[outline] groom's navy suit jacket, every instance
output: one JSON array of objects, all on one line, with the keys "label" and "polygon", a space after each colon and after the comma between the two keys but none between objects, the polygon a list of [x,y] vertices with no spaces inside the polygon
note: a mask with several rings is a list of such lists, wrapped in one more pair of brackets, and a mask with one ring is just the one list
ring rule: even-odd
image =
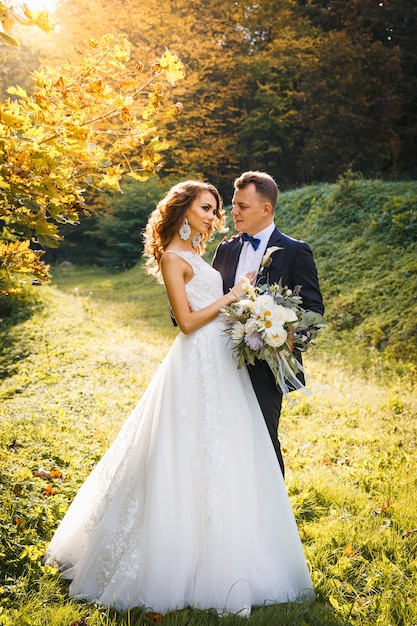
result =
[{"label": "groom's navy suit jacket", "polygon": [[[271,256],[271,264],[261,272],[258,273],[257,284],[268,283],[277,283],[281,280],[283,286],[293,290],[297,285],[301,286],[302,307],[323,314],[324,308],[320,291],[316,267],[311,249],[307,243],[288,237],[275,228],[268,242],[267,248],[275,246],[283,249],[275,251]],[[277,434],[282,400],[282,394],[275,381],[274,375],[265,361],[256,361],[255,366],[248,366],[249,374],[266,422],[281,468],[284,474],[284,466]],[[235,283],[235,275],[243,243],[238,235],[220,243],[215,253],[212,264],[222,275],[224,292],[227,293]],[[301,362],[301,355],[297,353],[297,357]],[[297,376],[304,383],[303,377]]]},{"label": "groom's navy suit jacket", "polygon": [[[267,248],[274,246],[282,248],[272,254],[272,259],[271,263],[258,278],[257,283],[261,284],[267,281],[271,284],[276,283],[281,279],[282,285],[292,289],[297,285],[301,286],[301,295],[303,302],[303,308],[323,314],[324,308],[320,291],[316,267],[311,249],[307,243],[294,239],[283,234],[276,228],[268,241]],[[215,253],[212,264],[221,274],[223,278],[224,293],[228,292],[235,282],[235,276],[241,250],[243,244],[239,235],[229,240],[220,243]]]}]

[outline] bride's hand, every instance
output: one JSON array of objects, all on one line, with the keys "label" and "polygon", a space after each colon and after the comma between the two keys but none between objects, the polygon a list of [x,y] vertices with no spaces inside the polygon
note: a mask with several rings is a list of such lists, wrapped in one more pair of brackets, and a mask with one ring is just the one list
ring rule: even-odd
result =
[{"label": "bride's hand", "polygon": [[256,271],[250,271],[252,272],[248,272],[245,277],[249,280],[252,285],[253,286],[254,286],[256,281],[257,273]]},{"label": "bride's hand", "polygon": [[246,288],[248,279],[253,286],[256,280],[257,272],[255,271],[251,271],[246,274],[244,278],[240,279],[233,288],[233,292],[236,296],[236,297],[240,298],[248,292]]}]

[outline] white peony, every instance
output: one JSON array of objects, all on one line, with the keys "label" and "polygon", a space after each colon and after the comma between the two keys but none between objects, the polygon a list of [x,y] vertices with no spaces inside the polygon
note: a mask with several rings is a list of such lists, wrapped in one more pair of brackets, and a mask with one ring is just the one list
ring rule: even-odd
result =
[{"label": "white peony", "polygon": [[235,307],[242,311],[247,311],[251,312],[253,309],[254,303],[252,300],[248,299],[244,298],[246,299],[241,299],[235,303]]},{"label": "white peony", "polygon": [[276,305],[273,312],[273,318],[279,320],[283,324],[290,322],[294,322],[298,319],[296,314],[294,310],[290,308],[280,305]]},{"label": "white peony", "polygon": [[272,312],[276,305],[273,298],[268,294],[261,294],[256,300],[253,304],[253,313],[257,316],[263,318],[272,315]]}]

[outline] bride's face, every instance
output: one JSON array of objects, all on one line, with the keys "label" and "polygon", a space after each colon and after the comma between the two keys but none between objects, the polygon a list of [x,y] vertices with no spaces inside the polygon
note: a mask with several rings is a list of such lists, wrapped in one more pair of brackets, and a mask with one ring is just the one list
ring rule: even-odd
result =
[{"label": "bride's face", "polygon": [[212,229],[214,220],[216,216],[217,210],[216,198],[208,191],[204,190],[197,197],[190,206],[186,214],[190,226],[193,234],[198,232],[203,234],[208,232]]}]

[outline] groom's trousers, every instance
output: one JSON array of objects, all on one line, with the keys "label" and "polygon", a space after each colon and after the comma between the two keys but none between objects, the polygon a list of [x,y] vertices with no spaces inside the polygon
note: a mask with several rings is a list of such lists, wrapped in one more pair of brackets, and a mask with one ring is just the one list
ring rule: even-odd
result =
[{"label": "groom's trousers", "polygon": [[278,428],[282,403],[282,393],[277,386],[274,376],[267,362],[257,360],[254,366],[248,365],[247,367],[252,383],[257,398],[267,426],[283,476],[284,476],[284,462],[282,456],[280,443],[278,437]]}]

